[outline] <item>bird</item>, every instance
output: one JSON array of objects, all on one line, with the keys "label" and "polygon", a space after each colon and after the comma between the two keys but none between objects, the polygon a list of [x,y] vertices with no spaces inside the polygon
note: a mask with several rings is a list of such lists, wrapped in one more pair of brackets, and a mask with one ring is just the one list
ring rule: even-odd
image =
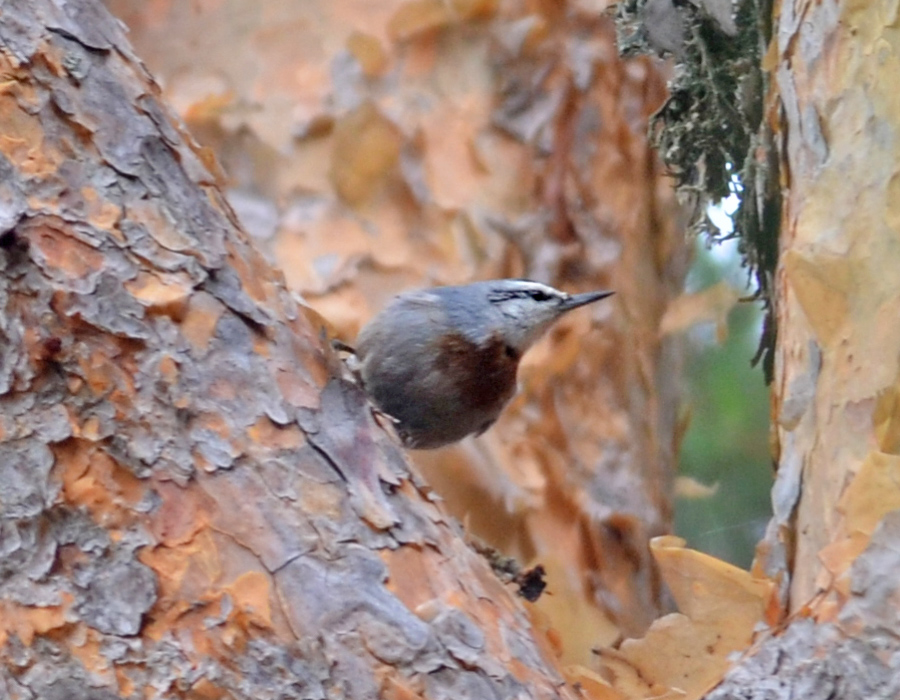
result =
[{"label": "bird", "polygon": [[399,294],[360,330],[355,346],[357,375],[366,394],[377,410],[390,418],[404,447],[411,449],[434,449],[454,443],[470,435],[480,435],[492,426],[516,392],[518,364],[524,353],[564,314],[612,295],[614,291],[602,290],[571,295],[544,284],[524,279],[497,279],[456,286],[439,286]]}]

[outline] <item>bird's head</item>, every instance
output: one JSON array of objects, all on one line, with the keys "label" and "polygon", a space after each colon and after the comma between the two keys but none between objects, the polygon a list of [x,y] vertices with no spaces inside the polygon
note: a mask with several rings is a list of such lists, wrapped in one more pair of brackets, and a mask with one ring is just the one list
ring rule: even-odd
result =
[{"label": "bird's head", "polygon": [[527,280],[511,279],[502,279],[483,283],[487,301],[497,312],[497,317],[501,319],[501,331],[506,342],[521,355],[557,320],[566,313],[572,310],[610,296],[615,292],[604,290],[571,295],[544,284]]}]

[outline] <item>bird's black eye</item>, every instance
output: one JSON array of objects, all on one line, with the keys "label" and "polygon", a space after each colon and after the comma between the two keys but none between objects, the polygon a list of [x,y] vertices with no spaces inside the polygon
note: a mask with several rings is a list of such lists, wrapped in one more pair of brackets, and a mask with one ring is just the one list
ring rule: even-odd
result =
[{"label": "bird's black eye", "polygon": [[531,290],[530,293],[531,298],[536,301],[539,302],[547,301],[551,299],[551,295],[542,290]]}]

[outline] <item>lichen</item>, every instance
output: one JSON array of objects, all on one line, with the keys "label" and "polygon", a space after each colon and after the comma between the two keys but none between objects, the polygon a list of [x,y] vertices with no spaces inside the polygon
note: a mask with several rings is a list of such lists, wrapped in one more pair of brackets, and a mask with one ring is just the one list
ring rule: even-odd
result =
[{"label": "lichen", "polygon": [[[766,316],[755,363],[761,360],[767,381],[771,381],[775,330],[772,308],[772,287],[777,258],[781,204],[777,155],[771,130],[764,117],[770,76],[762,69],[762,59],[771,35],[772,0],[710,0],[683,2],[672,0],[631,0],[618,4],[617,21],[620,49],[624,54],[651,53],[673,56],[675,62],[669,97],[650,122],[651,137],[676,184],[678,192],[691,211],[690,230],[705,237],[711,244],[736,237],[742,260],[755,287],[752,299],[762,303]],[[737,209],[732,213],[733,231],[722,231],[710,218],[707,210],[731,195],[738,195]]]}]

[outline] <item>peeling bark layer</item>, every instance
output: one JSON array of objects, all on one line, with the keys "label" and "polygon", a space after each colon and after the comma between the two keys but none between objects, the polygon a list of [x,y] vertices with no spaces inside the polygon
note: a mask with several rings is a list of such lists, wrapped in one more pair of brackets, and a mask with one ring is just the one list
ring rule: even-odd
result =
[{"label": "peeling bark layer", "polygon": [[827,551],[847,536],[842,501],[848,486],[866,463],[874,461],[894,469],[900,462],[897,391],[900,347],[900,280],[895,271],[900,258],[897,242],[900,220],[898,191],[900,154],[900,96],[893,82],[900,69],[900,46],[896,39],[897,8],[895,2],[845,3],[829,0],[821,3],[783,2],[777,26],[778,63],[775,68],[781,107],[784,171],[788,174],[778,279],[778,325],[785,330],[778,347],[775,411],[779,466],[773,505],[782,542],[774,530],[770,539],[777,554],[775,566],[792,565],[790,608],[796,611],[829,586],[835,571]]},{"label": "peeling bark layer", "polygon": [[433,698],[574,697],[531,632],[529,617],[412,478],[402,455],[375,427],[358,389],[342,381],[317,329],[240,232],[210,170],[210,155],[194,145],[160,102],[158,90],[128,46],[120,26],[94,0],[15,0],[0,6],[0,340],[0,695],[11,698],[401,698],[425,694]]},{"label": "peeling bark layer", "polygon": [[900,68],[897,2],[790,1],[782,2],[771,53],[779,93],[770,110],[780,138],[785,190],[780,261],[777,279],[779,332],[773,402],[779,471],[773,491],[774,518],[760,553],[770,574],[781,578],[786,606],[792,614],[782,629],[764,637],[710,699],[873,698],[883,700],[900,696],[900,618],[897,614],[900,522],[899,358],[900,354],[900,279],[896,273],[899,261],[900,203],[897,184],[900,180],[900,97],[895,80]]}]

